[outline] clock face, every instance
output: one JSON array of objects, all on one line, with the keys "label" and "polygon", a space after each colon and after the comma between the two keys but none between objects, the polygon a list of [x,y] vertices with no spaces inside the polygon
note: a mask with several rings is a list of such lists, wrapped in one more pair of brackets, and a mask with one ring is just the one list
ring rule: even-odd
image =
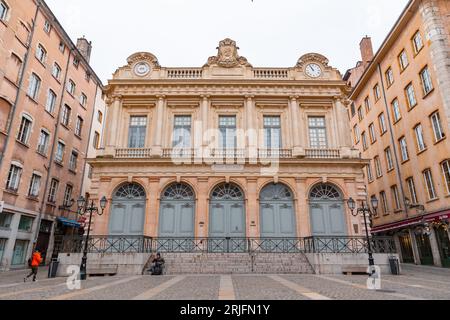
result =
[{"label": "clock face", "polygon": [[150,71],[150,67],[147,63],[143,62],[136,64],[135,68],[135,73],[140,76],[144,76],[148,74]]},{"label": "clock face", "polygon": [[320,77],[322,73],[322,69],[321,68],[318,64],[313,63],[306,66],[306,73],[309,77],[316,78]]}]

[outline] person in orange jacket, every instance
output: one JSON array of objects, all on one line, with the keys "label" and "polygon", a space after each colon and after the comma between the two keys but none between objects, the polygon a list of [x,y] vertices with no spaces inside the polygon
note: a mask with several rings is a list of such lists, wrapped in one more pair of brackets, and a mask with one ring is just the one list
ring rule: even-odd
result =
[{"label": "person in orange jacket", "polygon": [[24,278],[24,282],[26,282],[29,277],[33,276],[33,282],[36,282],[36,279],[38,271],[39,266],[42,261],[42,258],[40,252],[36,249],[32,256],[30,263],[31,271],[31,272],[28,276]]}]

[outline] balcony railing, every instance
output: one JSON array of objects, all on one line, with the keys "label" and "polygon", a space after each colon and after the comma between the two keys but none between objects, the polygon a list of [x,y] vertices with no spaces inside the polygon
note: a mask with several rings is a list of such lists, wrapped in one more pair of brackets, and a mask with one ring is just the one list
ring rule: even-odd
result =
[{"label": "balcony railing", "polygon": [[167,77],[173,79],[201,79],[203,74],[203,73],[202,69],[197,69],[184,68],[180,69],[168,69],[167,72]]},{"label": "balcony railing", "polygon": [[116,158],[128,158],[132,159],[149,158],[151,157],[151,149],[149,148],[119,148],[121,149],[116,149]]},{"label": "balcony railing", "polygon": [[258,152],[258,157],[263,159],[272,158],[284,159],[288,159],[293,157],[292,149],[259,149]]},{"label": "balcony railing", "polygon": [[254,72],[254,77],[260,79],[288,79],[289,75],[289,71],[286,69],[255,69]]},{"label": "balcony railing", "polygon": [[305,150],[306,152],[306,158],[315,159],[339,159],[340,157],[340,150],[338,149],[312,149],[310,148]]}]

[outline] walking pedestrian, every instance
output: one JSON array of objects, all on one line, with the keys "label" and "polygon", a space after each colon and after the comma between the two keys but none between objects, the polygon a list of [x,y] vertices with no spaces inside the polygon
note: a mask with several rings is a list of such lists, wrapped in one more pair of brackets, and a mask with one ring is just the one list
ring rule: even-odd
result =
[{"label": "walking pedestrian", "polygon": [[24,278],[24,282],[26,282],[29,277],[33,276],[33,282],[35,282],[38,280],[36,279],[37,275],[39,266],[42,261],[42,258],[40,252],[36,249],[32,256],[32,257],[29,261],[29,265],[31,268],[31,272],[28,276]]}]

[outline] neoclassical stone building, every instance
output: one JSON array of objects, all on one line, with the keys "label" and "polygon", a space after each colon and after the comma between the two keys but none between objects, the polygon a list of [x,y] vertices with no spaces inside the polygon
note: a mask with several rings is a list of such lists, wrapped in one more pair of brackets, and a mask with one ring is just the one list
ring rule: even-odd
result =
[{"label": "neoclassical stone building", "polygon": [[352,217],[345,204],[345,199],[365,200],[366,196],[362,170],[367,164],[352,147],[351,133],[345,97],[348,89],[338,70],[331,67],[324,56],[314,53],[303,55],[293,68],[255,68],[245,58],[238,55],[238,48],[233,40],[226,39],[220,42],[217,56],[212,56],[202,68],[162,68],[153,54],[142,52],[131,55],[128,59],[128,64],[118,69],[106,89],[108,115],[103,144],[104,148],[95,159],[88,159],[93,168],[92,198],[97,199],[106,196],[109,201],[104,215],[95,217],[93,233],[97,235],[141,235],[155,237],[304,237],[312,235],[364,235],[363,217]]}]

